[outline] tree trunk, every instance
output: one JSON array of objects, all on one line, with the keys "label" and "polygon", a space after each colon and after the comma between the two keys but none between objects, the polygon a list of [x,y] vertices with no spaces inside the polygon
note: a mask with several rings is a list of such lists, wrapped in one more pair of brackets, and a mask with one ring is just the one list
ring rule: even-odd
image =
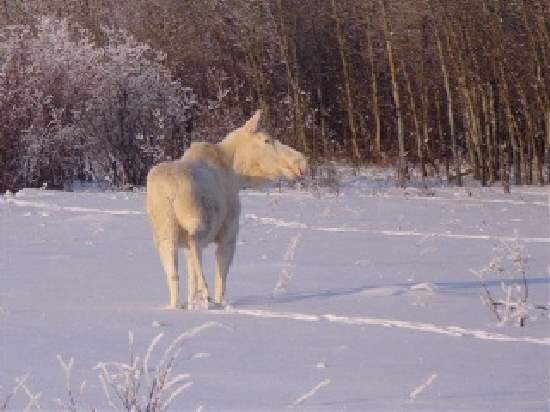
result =
[{"label": "tree trunk", "polygon": [[501,171],[501,178],[503,186],[504,193],[510,193],[510,187],[509,164],[509,159],[510,155],[509,150],[509,144],[506,142],[501,153],[502,158],[501,163],[502,170]]},{"label": "tree trunk", "polygon": [[379,159],[381,154],[381,124],[378,91],[378,72],[376,63],[374,57],[374,52],[372,36],[372,28],[367,16],[366,20],[367,54],[370,66],[370,70],[372,109],[372,113],[374,118],[375,126],[373,149],[373,156],[375,159]]},{"label": "tree trunk", "polygon": [[353,156],[356,164],[359,164],[361,157],[357,140],[357,131],[354,118],[354,104],[351,91],[351,83],[349,69],[346,54],[346,48],[344,34],[342,30],[341,21],[337,9],[335,0],[331,0],[332,11],[333,13],[336,25],[336,33],[339,49],[346,99],[346,108],[349,131],[351,136],[352,150]]},{"label": "tree trunk", "polygon": [[440,97],[438,92],[436,98],[436,111],[438,131],[439,138],[440,144],[440,158],[443,157],[445,170],[445,175],[448,183],[450,181],[450,169],[448,153],[447,140],[443,129],[441,117],[441,102]]},{"label": "tree trunk", "polygon": [[405,80],[406,81],[407,89],[410,99],[410,107],[413,120],[416,139],[418,161],[420,162],[421,170],[421,175],[422,183],[424,183],[426,175],[426,170],[424,158],[423,141],[422,134],[420,128],[420,124],[416,108],[416,104],[411,83],[409,74],[403,62],[401,65]]},{"label": "tree trunk", "polygon": [[448,113],[449,129],[451,140],[451,148],[454,160],[454,166],[456,178],[456,185],[462,186],[461,168],[456,136],[455,131],[453,103],[452,91],[449,78],[449,74],[445,57],[441,36],[437,27],[437,23],[434,21],[435,34],[441,69],[443,74],[445,91],[446,91],[447,101],[447,109]]},{"label": "tree trunk", "polygon": [[[282,0],[277,0],[278,18],[276,23],[278,27],[278,41],[280,50],[283,57],[286,73],[288,89],[287,94],[292,100],[291,118],[293,123],[295,132],[301,144],[304,151],[308,153],[308,145],[306,140],[302,115],[300,92],[298,83],[296,62],[290,63],[295,60],[293,55],[290,50],[290,37],[287,32]],[[266,7],[269,7],[269,3],[266,1]]]},{"label": "tree trunk", "polygon": [[548,176],[547,177],[547,181],[550,185],[550,106],[545,107],[545,148],[546,146],[545,153],[546,163]]},{"label": "tree trunk", "polygon": [[499,155],[500,151],[498,139],[498,120],[497,115],[498,111],[496,107],[497,103],[495,96],[495,84],[491,83],[489,86],[489,115],[491,119],[491,159],[493,166],[491,177],[491,182],[496,182],[498,179],[498,174],[500,162]]},{"label": "tree trunk", "polygon": [[494,166],[491,155],[491,126],[489,106],[489,100],[488,93],[482,85],[480,89],[481,95],[483,121],[483,136],[481,139],[481,150],[486,161],[482,166],[482,183],[484,187],[491,178]]},{"label": "tree trunk", "polygon": [[394,59],[394,54],[391,37],[392,33],[391,20],[386,10],[386,0],[381,0],[384,22],[384,34],[386,42],[386,46],[391,76],[392,90],[395,109],[395,113],[397,120],[398,136],[398,149],[399,153],[398,168],[398,179],[400,186],[404,187],[407,176],[407,169],[404,136],[404,129],[400,98],[399,86],[397,76],[397,68]]}]

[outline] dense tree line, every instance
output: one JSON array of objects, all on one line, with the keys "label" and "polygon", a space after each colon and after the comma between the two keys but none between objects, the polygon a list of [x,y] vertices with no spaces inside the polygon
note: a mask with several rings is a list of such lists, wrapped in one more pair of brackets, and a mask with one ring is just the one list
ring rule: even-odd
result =
[{"label": "dense tree line", "polygon": [[[462,175],[470,173],[484,184],[501,181],[506,189],[511,184],[547,184],[550,179],[550,4],[549,0],[163,0],[38,0],[32,1],[0,0],[0,18],[3,27],[0,42],[1,123],[0,128],[0,189],[44,182],[57,187],[72,179],[108,177],[115,185],[142,184],[147,168],[158,159],[179,156],[192,139],[217,140],[259,106],[267,113],[266,125],[274,135],[308,153],[312,159],[345,159],[358,165],[374,162],[396,165],[400,182],[404,185],[413,167],[423,176],[441,174],[461,185]],[[41,48],[37,42],[51,42]]]}]

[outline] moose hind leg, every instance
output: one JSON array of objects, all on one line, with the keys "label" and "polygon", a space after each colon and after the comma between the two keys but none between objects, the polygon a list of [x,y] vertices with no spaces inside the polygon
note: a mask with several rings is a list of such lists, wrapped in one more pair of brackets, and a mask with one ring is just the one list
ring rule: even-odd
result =
[{"label": "moose hind leg", "polygon": [[177,246],[175,241],[169,240],[164,240],[159,243],[158,248],[161,261],[163,267],[167,277],[167,283],[169,291],[170,301],[170,308],[177,308],[179,304],[179,282],[178,267]]},{"label": "moose hind leg", "polygon": [[202,255],[200,247],[196,238],[190,236],[188,241],[189,249],[187,254],[188,262],[188,276],[189,280],[188,291],[188,305],[189,309],[194,310],[208,309],[208,288],[202,270]]},{"label": "moose hind leg", "polygon": [[194,302],[195,298],[195,295],[197,291],[197,279],[196,277],[194,261],[189,248],[185,248],[184,253],[186,258],[187,268],[187,309],[193,309]]},{"label": "moose hind leg", "polygon": [[226,283],[227,275],[235,253],[235,240],[227,242],[219,243],[216,250],[216,264],[215,287],[215,294],[214,299],[215,303],[219,305],[223,304],[226,288]]}]

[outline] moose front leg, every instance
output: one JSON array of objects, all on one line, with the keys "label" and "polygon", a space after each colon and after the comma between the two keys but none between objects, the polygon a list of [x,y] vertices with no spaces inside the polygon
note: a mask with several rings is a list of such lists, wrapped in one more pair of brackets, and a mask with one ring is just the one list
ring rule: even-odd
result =
[{"label": "moose front leg", "polygon": [[220,305],[223,303],[226,289],[226,280],[229,268],[233,260],[236,243],[236,238],[227,241],[218,243],[216,251],[216,263],[215,286],[215,293],[214,300],[215,304]]}]

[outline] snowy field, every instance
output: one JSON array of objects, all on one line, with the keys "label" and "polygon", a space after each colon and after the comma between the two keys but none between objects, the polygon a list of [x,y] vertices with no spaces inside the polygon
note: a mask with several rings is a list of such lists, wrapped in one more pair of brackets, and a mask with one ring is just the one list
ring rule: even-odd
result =
[{"label": "snowy field", "polygon": [[[290,408],[316,410],[548,410],[550,406],[550,322],[547,312],[532,307],[550,304],[550,222],[548,190],[536,187],[513,187],[511,195],[504,195],[501,188],[451,188],[435,185],[428,189],[397,189],[388,182],[385,174],[374,171],[344,177],[338,194],[333,189],[249,191],[242,192],[243,213],[236,257],[228,277],[227,309],[198,312],[165,309],[169,298],[144,211],[144,193],[114,193],[62,192],[28,189],[0,198],[0,408],[20,378],[17,393],[9,399],[8,408],[60,409],[54,398],[69,402],[64,373],[56,355],[67,361],[74,357],[70,384],[80,410],[111,408],[101,386],[99,362],[129,362],[128,331],[133,331],[136,356],[142,361],[154,336],[164,334],[150,355],[147,373],[152,376],[167,346],[180,334],[203,324],[204,330],[185,340],[171,374],[190,374],[172,387],[189,384],[170,405],[172,410],[281,410]],[[500,323],[482,299],[488,291],[499,300],[518,273],[486,274],[483,282],[475,274],[501,253],[502,242],[524,246],[529,312],[525,327]],[[213,287],[213,252],[210,248],[203,257],[209,284]],[[185,279],[185,264],[180,259],[180,271]],[[507,261],[516,246],[502,255]]]}]

